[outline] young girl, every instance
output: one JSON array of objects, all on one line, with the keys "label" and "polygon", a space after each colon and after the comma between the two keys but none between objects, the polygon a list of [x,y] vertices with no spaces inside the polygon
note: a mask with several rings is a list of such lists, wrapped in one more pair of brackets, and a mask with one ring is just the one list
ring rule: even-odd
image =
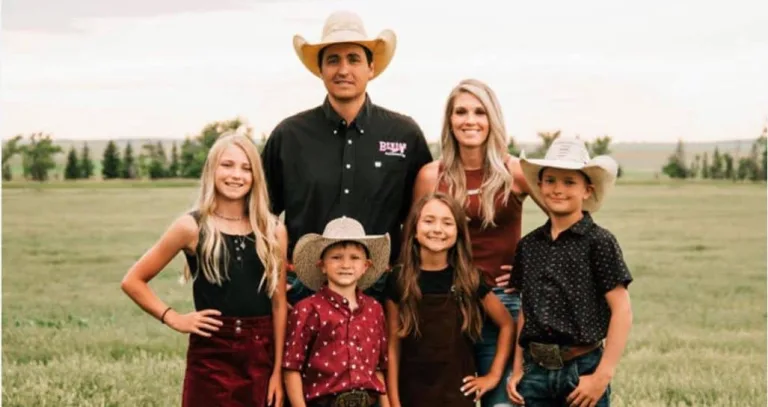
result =
[{"label": "young girl", "polygon": [[[133,265],[122,281],[123,291],[145,311],[178,332],[190,334],[183,390],[182,406],[189,407],[282,405],[281,367],[287,312],[284,265],[287,236],[285,229],[269,211],[268,199],[258,152],[252,141],[242,135],[232,134],[220,137],[209,151],[202,174],[199,197],[194,209],[178,218],[154,246]],[[184,274],[185,280],[193,279],[193,293],[195,312],[178,313],[154,294],[147,284],[182,250],[187,262]]]},{"label": "young girl", "polygon": [[[511,317],[503,305],[482,280],[480,274],[473,266],[466,215],[456,200],[442,193],[426,195],[415,205],[404,226],[401,264],[388,279],[386,307],[389,335],[389,362],[387,376],[387,387],[392,407],[432,406],[471,407],[488,391],[496,387],[502,377],[511,349],[513,324]],[[486,375],[478,377],[472,343],[481,337],[483,315],[481,308],[499,328],[497,349],[491,368]]]}]

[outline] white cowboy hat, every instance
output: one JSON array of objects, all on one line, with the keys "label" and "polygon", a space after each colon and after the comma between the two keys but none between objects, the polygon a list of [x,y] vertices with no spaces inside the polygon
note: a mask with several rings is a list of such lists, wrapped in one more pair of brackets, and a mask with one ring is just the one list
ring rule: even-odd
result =
[{"label": "white cowboy hat", "polygon": [[583,204],[583,210],[592,213],[598,211],[607,193],[614,185],[617,177],[618,165],[614,159],[605,155],[597,156],[590,159],[586,146],[583,141],[575,138],[559,137],[552,142],[543,159],[535,159],[521,158],[520,162],[523,173],[534,197],[540,202],[542,202],[541,190],[538,184],[540,171],[546,167],[581,171],[589,177],[594,189],[591,195]]},{"label": "white cowboy hat", "polygon": [[361,19],[357,14],[346,11],[339,11],[331,14],[325,21],[320,42],[316,43],[310,43],[303,37],[299,35],[294,35],[293,42],[295,51],[306,68],[316,76],[321,77],[320,68],[318,64],[318,56],[322,48],[330,45],[340,43],[353,43],[358,44],[370,50],[373,56],[374,70],[372,79],[381,74],[391,62],[396,46],[396,34],[391,30],[384,30],[375,38],[368,38]]},{"label": "white cowboy hat", "polygon": [[391,250],[389,234],[381,235],[366,235],[363,226],[353,218],[343,217],[330,221],[326,226],[322,235],[311,233],[303,235],[296,244],[294,251],[294,271],[301,282],[313,291],[319,290],[327,279],[317,264],[324,250],[331,245],[338,242],[347,241],[357,242],[365,246],[373,263],[359,280],[357,285],[362,291],[373,285],[387,268]]}]

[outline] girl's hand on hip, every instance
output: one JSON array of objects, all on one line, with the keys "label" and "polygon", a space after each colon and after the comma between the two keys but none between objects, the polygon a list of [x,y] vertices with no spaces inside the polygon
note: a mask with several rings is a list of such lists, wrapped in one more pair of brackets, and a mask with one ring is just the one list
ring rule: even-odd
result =
[{"label": "girl's hand on hip", "polygon": [[465,396],[468,396],[474,393],[474,401],[479,401],[483,395],[494,388],[500,380],[500,377],[490,374],[483,376],[468,376],[463,379],[464,384],[460,389]]},{"label": "girl's hand on hip", "polygon": [[223,324],[220,320],[212,318],[212,316],[220,316],[222,312],[212,309],[207,309],[200,311],[183,314],[184,315],[173,312],[166,316],[165,320],[167,325],[178,332],[185,333],[193,333],[205,337],[209,337],[212,335],[208,331],[216,333]]}]

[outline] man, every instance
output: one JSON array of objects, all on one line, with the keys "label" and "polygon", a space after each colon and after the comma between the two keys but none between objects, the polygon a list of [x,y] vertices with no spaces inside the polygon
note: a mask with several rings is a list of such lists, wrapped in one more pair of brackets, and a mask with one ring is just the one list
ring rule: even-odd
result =
[{"label": "man", "polygon": [[[264,147],[262,158],[273,212],[279,214],[284,211],[289,238],[288,258],[292,259],[293,247],[299,238],[308,233],[320,233],[330,220],[340,217],[351,217],[361,222],[366,231],[372,234],[391,234],[392,248],[389,264],[396,262],[400,247],[400,228],[409,210],[415,178],[421,166],[431,161],[432,157],[422,131],[412,118],[373,104],[366,91],[367,83],[381,74],[391,62],[396,46],[396,35],[390,30],[385,30],[372,40],[368,36],[358,15],[342,11],[331,14],[326,20],[320,42],[312,44],[297,34],[293,41],[296,54],[307,69],[322,80],[327,90],[327,96],[321,105],[286,118],[275,127]],[[288,299],[292,304],[313,293],[289,274],[288,281],[292,287]],[[384,278],[366,292],[381,301]]]}]

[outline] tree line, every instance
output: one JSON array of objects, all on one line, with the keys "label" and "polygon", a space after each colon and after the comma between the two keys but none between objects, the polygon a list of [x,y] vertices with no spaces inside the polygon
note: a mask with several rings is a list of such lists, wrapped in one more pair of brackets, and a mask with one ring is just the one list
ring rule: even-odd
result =
[{"label": "tree line", "polygon": [[[106,180],[113,179],[125,179],[200,178],[206,156],[215,141],[223,134],[230,131],[239,131],[252,139],[261,152],[266,136],[254,141],[251,128],[245,126],[240,118],[230,120],[213,122],[206,125],[198,135],[186,138],[179,147],[174,141],[169,156],[163,142],[151,142],[138,146],[138,152],[129,140],[121,152],[114,140],[109,140],[101,158],[101,177]],[[34,133],[29,136],[26,144],[22,145],[23,135],[18,135],[4,143],[2,154],[2,171],[4,180],[11,180],[13,176],[9,161],[14,155],[21,154],[23,178],[38,181],[47,181],[51,171],[57,167],[53,156],[62,152],[62,148],[54,144],[50,134]],[[67,180],[88,179],[94,175],[95,165],[88,146],[85,142],[79,153],[73,145],[68,152],[63,175]]]},{"label": "tree line", "polygon": [[673,154],[668,157],[668,161],[662,169],[662,172],[671,178],[680,179],[721,179],[737,181],[763,181],[767,180],[768,160],[768,126],[766,126],[759,137],[753,141],[748,153],[743,156],[737,156],[728,152],[722,152],[716,146],[711,156],[706,152],[702,154],[696,154],[689,163],[686,158],[684,142],[680,139]]}]

